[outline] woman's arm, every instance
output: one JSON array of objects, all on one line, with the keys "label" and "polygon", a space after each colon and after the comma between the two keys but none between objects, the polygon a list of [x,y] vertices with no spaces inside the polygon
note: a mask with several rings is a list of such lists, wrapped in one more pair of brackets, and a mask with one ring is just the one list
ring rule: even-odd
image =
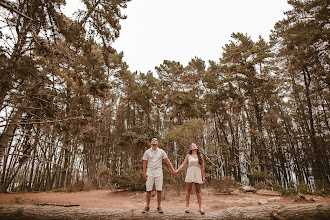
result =
[{"label": "woman's arm", "polygon": [[202,178],[204,184],[205,182],[205,173],[204,158],[202,153],[201,156],[202,162],[201,166]]},{"label": "woman's arm", "polygon": [[179,167],[176,171],[177,174],[181,169],[183,169],[188,163],[188,158],[189,154],[187,154],[184,161]]}]

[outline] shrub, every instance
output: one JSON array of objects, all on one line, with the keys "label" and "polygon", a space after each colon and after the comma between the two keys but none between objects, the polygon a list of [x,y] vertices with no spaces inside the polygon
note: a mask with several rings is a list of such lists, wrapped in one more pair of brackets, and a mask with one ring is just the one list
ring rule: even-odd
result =
[{"label": "shrub", "polygon": [[328,181],[324,180],[315,180],[314,185],[315,189],[314,187],[314,193],[317,195],[328,195],[329,193],[330,187],[330,183]]},{"label": "shrub", "polygon": [[83,191],[87,191],[91,189],[92,188],[94,188],[90,186],[92,185],[87,183],[89,182],[85,182],[84,180],[78,180],[78,181],[73,184],[73,185],[69,187],[69,191],[72,192]]},{"label": "shrub", "polygon": [[52,192],[71,192],[69,188],[57,188],[52,190],[50,191]]},{"label": "shrub", "polygon": [[266,179],[269,180],[272,178],[268,173],[262,172],[253,172],[255,173],[251,173],[247,176],[257,182],[264,182]]},{"label": "shrub", "polygon": [[301,183],[297,184],[297,192],[301,193],[302,194],[310,194],[311,192],[311,191],[309,187],[306,183]]},{"label": "shrub", "polygon": [[111,180],[111,176],[112,178],[111,172],[107,167],[106,165],[101,165],[98,170],[97,177],[97,181],[98,187],[102,188],[103,189],[110,189],[112,187]]},{"label": "shrub", "polygon": [[264,189],[266,186],[265,182],[257,182],[254,187],[255,187],[256,190]]},{"label": "shrub", "polygon": [[288,185],[288,187],[284,187],[276,183],[273,183],[274,190],[279,192],[280,193],[284,196],[286,196],[297,195],[297,191],[294,186],[294,183],[290,182]]},{"label": "shrub", "polygon": [[111,182],[115,185],[117,189],[122,189],[136,191],[140,191],[145,190],[145,182],[143,174],[143,170],[140,164],[137,164],[124,172],[123,174],[119,175],[112,175]]},{"label": "shrub", "polygon": [[214,179],[212,180],[210,184],[210,186],[216,191],[214,192],[230,194],[233,193],[234,189],[236,189],[240,187],[240,183],[238,183],[234,180],[230,179],[232,178],[224,177],[226,178]]}]

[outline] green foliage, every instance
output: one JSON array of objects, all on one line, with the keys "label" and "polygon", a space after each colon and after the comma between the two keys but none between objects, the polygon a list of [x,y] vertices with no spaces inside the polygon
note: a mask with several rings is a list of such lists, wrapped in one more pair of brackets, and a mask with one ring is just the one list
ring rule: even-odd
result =
[{"label": "green foliage", "polygon": [[286,196],[295,195],[299,193],[304,194],[326,195],[328,195],[330,186],[329,182],[328,182],[324,180],[315,180],[314,187],[312,190],[306,183],[300,183],[296,185],[292,182],[289,183],[287,187],[284,187],[280,185],[277,183],[273,182],[273,189],[279,192],[283,195]]},{"label": "green foliage", "polygon": [[261,181],[265,181],[266,179],[268,180],[272,178],[271,175],[267,174],[269,173],[261,172],[256,172],[250,175],[257,179]]},{"label": "green foliage", "polygon": [[194,142],[198,144],[199,144],[200,138],[200,134],[201,136],[203,131],[204,121],[201,119],[190,119],[192,120],[188,120],[182,125],[176,126],[175,128],[168,132],[166,137],[168,141],[174,141],[180,146],[187,146]]},{"label": "green foliage", "polygon": [[301,183],[297,184],[297,192],[303,194],[310,194],[311,192],[310,188],[309,188],[308,184],[304,183]]},{"label": "green foliage", "polygon": [[143,125],[138,125],[133,127],[132,129],[128,130],[122,134],[120,145],[135,145],[144,149],[145,147],[150,145],[150,140],[151,142],[152,137],[157,137],[159,136],[155,130],[150,126],[146,124],[141,124]]},{"label": "green foliage", "polygon": [[57,188],[50,191],[55,193],[59,192],[70,192],[72,191],[68,188]]},{"label": "green foliage", "polygon": [[283,195],[284,196],[298,195],[297,194],[297,190],[296,190],[293,182],[290,182],[288,185],[288,187],[284,187],[276,183],[273,183],[273,187],[275,191],[277,191]]},{"label": "green foliage", "polygon": [[263,172],[258,172],[260,171],[253,170],[252,172],[248,173],[248,177],[252,185],[253,185],[259,182],[267,182],[265,181],[269,180],[273,179],[273,177],[267,173]]},{"label": "green foliage", "polygon": [[259,165],[258,161],[253,161],[250,163],[250,167],[254,169],[258,167]]}]

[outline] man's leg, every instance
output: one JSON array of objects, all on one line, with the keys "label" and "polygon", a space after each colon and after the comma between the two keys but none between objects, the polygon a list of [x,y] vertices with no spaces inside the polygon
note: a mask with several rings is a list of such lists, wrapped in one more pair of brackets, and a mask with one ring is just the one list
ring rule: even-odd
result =
[{"label": "man's leg", "polygon": [[150,207],[150,201],[151,195],[151,191],[147,191],[146,194],[146,207]]},{"label": "man's leg", "polygon": [[148,177],[146,183],[146,206],[143,210],[142,212],[144,213],[149,211],[150,203],[152,189],[155,181],[155,178],[153,177]]},{"label": "man's leg", "polygon": [[162,191],[157,191],[157,199],[158,207],[161,207],[162,193]]},{"label": "man's leg", "polygon": [[163,176],[160,176],[155,178],[155,183],[157,194],[157,201],[158,205],[157,209],[159,213],[163,213],[163,211],[161,207],[162,193],[162,192]]}]

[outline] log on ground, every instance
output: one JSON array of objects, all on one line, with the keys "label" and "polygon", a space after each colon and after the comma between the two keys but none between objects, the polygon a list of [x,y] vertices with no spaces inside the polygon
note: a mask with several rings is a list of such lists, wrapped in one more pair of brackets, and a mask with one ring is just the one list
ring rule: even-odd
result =
[{"label": "log on ground", "polygon": [[27,205],[0,205],[0,220],[10,220],[33,219],[37,220],[42,219],[70,220],[95,219],[103,220],[108,219],[229,219],[233,220],[252,219],[272,219],[309,220],[329,219],[330,213],[330,203],[314,203],[312,204],[301,204],[279,205],[249,206],[251,207],[233,207],[214,212],[208,212],[203,215],[197,212],[187,214],[182,211],[166,211],[162,214],[160,214],[155,211],[151,211],[148,213],[141,213],[141,210],[116,210],[100,208],[72,207],[45,206]]}]

